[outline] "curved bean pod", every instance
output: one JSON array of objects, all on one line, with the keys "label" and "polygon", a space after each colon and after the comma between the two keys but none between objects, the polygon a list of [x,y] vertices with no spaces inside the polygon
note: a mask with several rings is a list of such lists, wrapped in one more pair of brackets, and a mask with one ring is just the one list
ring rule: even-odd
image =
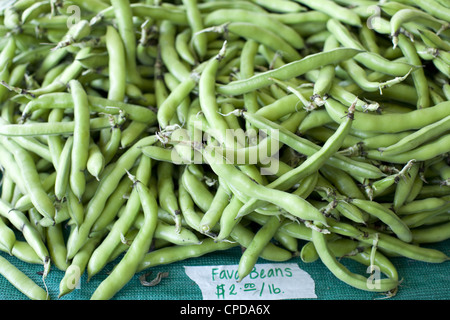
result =
[{"label": "curved bean pod", "polygon": [[233,81],[225,85],[219,85],[217,88],[217,92],[222,94],[234,96],[234,95],[238,95],[269,86],[272,82],[271,78],[275,78],[284,81],[300,76],[311,70],[316,69],[324,65],[337,63],[341,61],[349,59],[353,57],[361,51],[359,49],[347,48],[339,48],[332,50],[309,55],[297,61],[294,61],[284,65],[276,69],[263,72],[255,75],[247,79]]},{"label": "curved bean pod", "polygon": [[381,279],[377,286],[370,286],[368,279],[360,275],[353,273],[338,261],[329,248],[325,236],[319,232],[313,230],[312,236],[312,240],[321,260],[334,275],[341,280],[349,285],[366,291],[387,292],[395,289],[399,283],[394,279]]}]

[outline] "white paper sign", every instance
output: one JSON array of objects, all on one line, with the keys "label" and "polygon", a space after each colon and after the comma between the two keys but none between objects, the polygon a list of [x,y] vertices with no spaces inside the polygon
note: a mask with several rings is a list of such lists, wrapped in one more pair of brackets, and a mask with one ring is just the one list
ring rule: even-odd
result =
[{"label": "white paper sign", "polygon": [[308,273],[299,268],[298,264],[292,263],[278,263],[276,264],[257,264],[253,269],[251,273],[240,282],[237,282],[238,276],[237,271],[239,266],[235,265],[209,266],[185,266],[185,272],[200,288],[203,296],[203,300],[256,300],[258,299],[265,300],[298,299],[305,298],[316,298],[314,281]]}]

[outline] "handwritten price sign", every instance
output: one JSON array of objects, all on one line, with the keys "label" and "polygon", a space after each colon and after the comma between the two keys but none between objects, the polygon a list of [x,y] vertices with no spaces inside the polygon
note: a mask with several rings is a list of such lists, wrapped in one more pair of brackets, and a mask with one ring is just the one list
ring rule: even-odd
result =
[{"label": "handwritten price sign", "polygon": [[238,277],[237,272],[238,265],[185,267],[186,274],[197,283],[201,290],[204,300],[251,300],[255,299],[274,300],[304,298],[317,298],[314,290],[315,286],[313,279],[295,263],[287,264],[257,264],[249,275],[240,282],[237,282]]}]

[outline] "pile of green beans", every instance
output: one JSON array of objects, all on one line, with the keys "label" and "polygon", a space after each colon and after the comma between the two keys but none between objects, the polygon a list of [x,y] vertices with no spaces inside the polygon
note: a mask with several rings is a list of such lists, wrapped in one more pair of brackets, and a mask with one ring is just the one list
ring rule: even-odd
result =
[{"label": "pile of green beans", "polygon": [[[246,277],[260,258],[273,262],[292,260],[305,263],[323,263],[339,280],[358,289],[395,295],[402,280],[389,257],[402,257],[430,263],[443,263],[450,259],[445,253],[424,245],[450,239],[450,7],[448,1],[302,0],[288,1],[128,0],[17,0],[0,9],[0,164],[2,171],[0,202],[0,273],[31,300],[69,297],[74,288],[74,274],[101,278],[107,264],[114,261],[115,265],[94,292],[91,299],[112,299],[139,271],[240,246],[244,249],[238,267],[239,282]],[[54,267],[64,272],[58,297],[52,297],[8,260],[8,254],[31,264],[42,264],[44,281]],[[344,263],[345,257],[372,268],[369,276],[350,271]],[[376,266],[383,274],[377,286],[369,284]]]}]

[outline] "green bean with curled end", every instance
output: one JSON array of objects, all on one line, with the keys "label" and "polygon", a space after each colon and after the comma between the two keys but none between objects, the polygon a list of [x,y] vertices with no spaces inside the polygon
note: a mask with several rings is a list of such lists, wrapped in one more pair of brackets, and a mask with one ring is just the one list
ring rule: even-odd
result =
[{"label": "green bean with curled end", "polygon": [[[286,261],[292,258],[292,253],[289,251],[279,246],[274,244],[273,242],[268,242],[265,247],[260,252],[259,257],[266,260],[273,261]],[[229,240],[234,241],[240,244],[243,248],[247,248],[255,237],[255,233],[248,227],[242,224],[237,224],[231,232]]]},{"label": "green bean with curled end", "polygon": [[73,192],[69,187],[65,196],[66,201],[67,203],[67,207],[69,214],[70,217],[73,223],[77,226],[81,224],[84,219],[84,208],[83,203],[79,201],[79,200]]},{"label": "green bean with curled end", "polygon": [[283,81],[291,79],[302,75],[309,71],[313,70],[327,64],[332,64],[349,59],[361,52],[361,49],[349,48],[338,48],[326,52],[322,52],[309,55],[299,60],[288,63],[278,68],[259,73],[247,79],[233,81],[227,84],[218,86],[216,92],[227,95],[238,95],[265,87],[269,86],[273,82],[269,78],[275,78]]},{"label": "green bean with curled end", "polygon": [[36,300],[49,300],[49,296],[48,292],[39,286],[30,278],[27,275],[6,259],[0,256],[0,273],[14,286],[21,292],[26,295],[29,299]]},{"label": "green bean with curled end", "polygon": [[243,203],[237,197],[233,195],[230,200],[228,205],[224,209],[222,213],[221,217],[219,221],[219,231],[215,239],[220,242],[226,239],[230,236],[236,225],[238,225],[241,219],[237,219],[237,215],[239,210],[243,205]]},{"label": "green bean with curled end", "polygon": [[4,172],[2,175],[1,182],[2,190],[1,188],[1,193],[0,197],[7,202],[16,203],[12,201],[15,195],[15,184],[9,174]]},{"label": "green bean with curled end", "polygon": [[[370,102],[362,100],[354,93],[341,86],[336,79],[334,79],[329,91],[328,95],[344,104],[350,104],[357,100],[356,106],[356,110],[361,111],[377,111],[380,107],[379,103],[374,101]],[[317,69],[307,73],[306,76],[309,79],[314,82],[317,82],[319,73]],[[384,91],[389,90],[389,88],[385,88]]]},{"label": "green bean with curled end", "polygon": [[[275,241],[276,241],[283,247],[291,252],[295,255],[299,250],[299,244],[298,239],[293,237],[283,230],[279,230],[282,225],[284,225],[284,220],[283,220],[277,230],[273,237]],[[254,222],[261,226],[268,222],[273,216],[260,214],[256,212],[254,212],[248,215],[247,215],[246,219]]]},{"label": "green bean with curled end", "polygon": [[56,46],[51,49],[53,51],[64,49],[81,40],[86,37],[88,37],[91,33],[91,27],[88,21],[84,19],[80,19],[69,27],[66,34],[59,40]]},{"label": "green bean with curled end", "polygon": [[158,204],[155,197],[152,195],[147,187],[139,181],[135,181],[134,187],[137,188],[138,193],[144,215],[144,221],[142,227],[134,239],[124,256],[105,280],[103,280],[92,295],[90,300],[100,300],[109,299],[115,295],[116,295],[135,274],[141,261],[149,249],[157,225],[158,217]]},{"label": "green bean with curled end", "polygon": [[353,273],[337,260],[330,249],[325,236],[321,233],[313,230],[312,235],[312,240],[321,260],[327,267],[337,278],[351,286],[367,291],[386,292],[395,289],[399,284],[398,280],[392,279],[380,279],[376,286],[370,286],[367,278],[357,274]]},{"label": "green bean with curled end", "polygon": [[316,128],[325,126],[334,122],[333,120],[325,109],[317,109],[309,112],[306,116],[304,120],[300,123],[299,128],[300,133],[306,133],[308,130]]},{"label": "green bean with curled end", "polygon": [[295,94],[289,94],[284,97],[277,100],[272,103],[263,106],[255,112],[268,120],[275,121],[280,119],[285,116],[294,112],[302,112],[306,118],[306,109],[305,112],[298,98]]},{"label": "green bean with curled end", "polygon": [[[26,187],[25,183],[21,178],[20,174],[20,170],[16,162],[12,153],[6,148],[0,144],[0,164],[8,174],[8,176],[12,179],[15,186],[15,193],[21,197],[26,193]],[[14,200],[17,201],[17,199]]]},{"label": "green bean with curled end", "polygon": [[191,38],[192,32],[191,28],[187,28],[177,34],[175,38],[175,48],[177,52],[181,59],[187,62],[191,65],[195,65],[197,61],[197,59],[192,48],[189,43]]},{"label": "green bean with curled end", "polygon": [[102,155],[103,155],[105,164],[109,164],[114,157],[115,157],[118,152],[121,143],[122,133],[122,127],[123,123],[127,120],[126,115],[122,114],[117,116],[109,116],[111,124],[110,129],[106,129],[100,132],[100,140],[98,146]]}]

